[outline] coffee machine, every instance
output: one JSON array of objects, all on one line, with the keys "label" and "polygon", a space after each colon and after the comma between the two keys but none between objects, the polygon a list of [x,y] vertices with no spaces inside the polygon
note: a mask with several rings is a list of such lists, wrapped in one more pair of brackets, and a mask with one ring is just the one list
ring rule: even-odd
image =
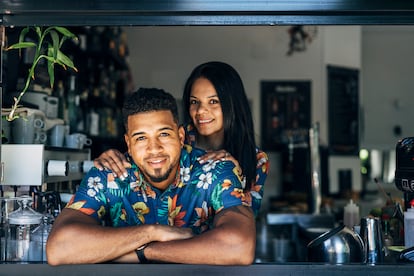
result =
[{"label": "coffee machine", "polygon": [[414,137],[409,137],[401,139],[397,142],[396,147],[396,161],[395,180],[395,184],[398,189],[404,193],[404,208],[405,210],[411,206],[411,201],[414,200]]}]

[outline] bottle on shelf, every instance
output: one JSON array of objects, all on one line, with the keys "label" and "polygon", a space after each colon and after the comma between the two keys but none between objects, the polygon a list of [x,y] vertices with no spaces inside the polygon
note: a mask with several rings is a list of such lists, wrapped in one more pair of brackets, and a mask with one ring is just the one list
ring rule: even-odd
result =
[{"label": "bottle on shelf", "polygon": [[390,230],[390,216],[387,214],[383,214],[382,217],[383,236],[385,246],[390,246],[394,245],[394,241]]},{"label": "bottle on shelf", "polygon": [[57,87],[56,96],[59,100],[58,105],[58,118],[62,119],[66,122],[68,122],[68,117],[66,105],[65,92],[63,82],[64,81],[60,80],[59,79]]},{"label": "bottle on shelf", "polygon": [[76,76],[72,75],[69,78],[68,92],[67,95],[67,118],[70,128],[70,132],[72,132],[76,131],[77,127],[76,128],[77,120],[77,107],[76,103],[77,99],[76,86]]},{"label": "bottle on shelf", "polygon": [[84,120],[83,115],[83,109],[81,105],[81,96],[78,92],[76,82],[77,81],[76,76],[72,75],[69,78],[69,84],[67,98],[68,120],[70,127],[70,133],[79,132],[83,132],[85,128]]}]

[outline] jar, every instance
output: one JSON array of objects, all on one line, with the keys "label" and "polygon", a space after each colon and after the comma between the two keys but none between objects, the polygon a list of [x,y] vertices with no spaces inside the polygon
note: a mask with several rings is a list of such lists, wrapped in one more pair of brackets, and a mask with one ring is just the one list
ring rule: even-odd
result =
[{"label": "jar", "polygon": [[29,196],[22,196],[16,199],[20,207],[9,214],[7,227],[6,256],[5,261],[10,262],[21,262],[21,263],[41,261],[42,259],[42,251],[40,247],[34,247],[31,243],[31,232],[41,224],[43,215],[35,211],[29,206],[32,202],[32,198]]},{"label": "jar", "polygon": [[6,246],[8,234],[8,220],[9,214],[17,208],[16,197],[1,197],[0,200],[0,261],[2,262],[6,261]]}]

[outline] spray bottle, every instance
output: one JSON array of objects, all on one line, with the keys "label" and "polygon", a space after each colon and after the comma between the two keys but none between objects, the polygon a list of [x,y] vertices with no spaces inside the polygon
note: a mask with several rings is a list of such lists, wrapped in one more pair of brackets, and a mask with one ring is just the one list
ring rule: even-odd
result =
[{"label": "spray bottle", "polygon": [[344,225],[351,229],[353,229],[354,226],[359,224],[360,220],[359,211],[359,207],[354,203],[352,199],[351,198],[349,202],[344,208],[344,216],[343,221]]},{"label": "spray bottle", "polygon": [[414,200],[412,200],[411,202],[410,200],[410,205],[406,212],[404,212],[404,244],[406,248],[413,247],[414,245]]}]

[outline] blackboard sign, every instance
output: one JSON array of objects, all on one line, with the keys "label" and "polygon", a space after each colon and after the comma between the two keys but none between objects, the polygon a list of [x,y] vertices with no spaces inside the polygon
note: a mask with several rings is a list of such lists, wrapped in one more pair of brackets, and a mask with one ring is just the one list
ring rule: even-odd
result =
[{"label": "blackboard sign", "polygon": [[262,133],[262,148],[265,150],[279,150],[283,148],[289,143],[299,144],[300,143],[308,143],[308,135],[311,122],[311,81],[262,81],[261,83]]},{"label": "blackboard sign", "polygon": [[359,71],[360,70],[335,66],[327,66],[328,94],[328,126],[329,146],[331,153],[337,154],[350,155],[358,154],[359,150]]}]

